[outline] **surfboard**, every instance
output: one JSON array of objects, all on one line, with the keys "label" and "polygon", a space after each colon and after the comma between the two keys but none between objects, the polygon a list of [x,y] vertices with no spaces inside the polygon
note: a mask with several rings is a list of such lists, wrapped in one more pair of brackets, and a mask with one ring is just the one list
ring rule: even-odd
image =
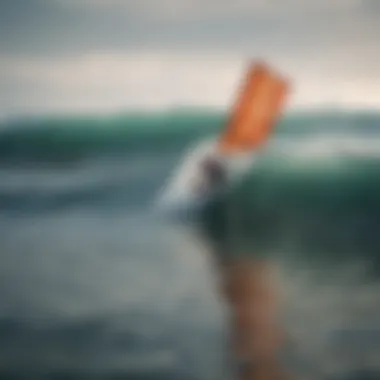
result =
[{"label": "surfboard", "polygon": [[281,114],[289,88],[287,81],[274,72],[266,65],[262,63],[252,64],[248,67],[246,78],[237,97],[237,100],[225,129],[219,139],[219,150],[225,155],[238,154],[244,152],[256,150],[267,141],[276,122],[280,118]]},{"label": "surfboard", "polygon": [[255,154],[268,140],[272,130],[281,113],[289,87],[287,81],[264,64],[259,62],[249,64],[246,73],[239,90],[236,99],[226,126],[216,138],[202,141],[189,149],[181,163],[166,183],[156,202],[157,206],[165,210],[194,209],[202,206],[213,193],[208,187],[201,184],[206,183],[205,174],[202,170],[202,162],[211,158],[219,162],[226,168],[228,183],[233,183],[244,175],[255,162]]}]

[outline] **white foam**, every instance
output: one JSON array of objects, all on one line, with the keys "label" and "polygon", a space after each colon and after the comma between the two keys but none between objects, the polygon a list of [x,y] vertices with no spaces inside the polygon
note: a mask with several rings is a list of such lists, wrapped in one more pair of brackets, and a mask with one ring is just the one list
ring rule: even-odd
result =
[{"label": "white foam", "polygon": [[326,159],[342,157],[367,158],[380,158],[380,146],[378,143],[378,137],[374,138],[370,136],[348,135],[326,133],[322,134],[315,134],[304,137],[280,138],[274,141],[269,145],[268,150],[277,154],[284,155],[295,158]]},{"label": "white foam", "polygon": [[203,172],[201,170],[201,163],[208,157],[215,157],[225,165],[227,171],[228,183],[233,183],[244,174],[253,162],[255,156],[251,153],[243,154],[237,154],[229,157],[223,156],[216,150],[216,139],[205,139],[194,144],[185,154],[183,159],[172,175],[169,178],[156,200],[156,207],[163,210],[174,210],[180,208],[193,208],[203,203],[210,193],[206,183]]}]

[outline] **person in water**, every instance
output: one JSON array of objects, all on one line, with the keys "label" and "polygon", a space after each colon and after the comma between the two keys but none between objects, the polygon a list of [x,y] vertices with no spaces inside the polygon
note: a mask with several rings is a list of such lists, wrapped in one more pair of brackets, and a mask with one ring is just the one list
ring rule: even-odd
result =
[{"label": "person in water", "polygon": [[229,158],[237,159],[240,153],[257,151],[264,144],[280,114],[288,88],[287,81],[263,63],[254,63],[249,65],[246,78],[240,91],[231,116],[215,147],[198,161],[191,158],[193,164],[186,167],[184,174],[193,173],[188,182],[181,177],[177,184],[179,191],[173,191],[174,195],[179,195],[180,205],[182,200],[186,210],[191,209],[190,216],[196,216],[200,233],[210,246],[211,255],[215,263],[216,274],[219,278],[220,292],[229,306],[232,331],[232,345],[238,366],[240,380],[278,380],[284,378],[278,362],[278,355],[281,344],[281,334],[276,322],[278,305],[277,292],[273,285],[271,272],[273,268],[271,263],[266,259],[261,259],[250,250],[243,246],[241,236],[248,222],[243,222],[243,205],[230,180],[229,174],[237,174],[229,171]]},{"label": "person in water", "polygon": [[242,255],[232,252],[235,248],[229,239],[231,222],[229,218],[228,207],[229,209],[228,174],[226,163],[215,157],[207,157],[200,164],[202,175],[202,187],[197,189],[209,195],[200,216],[201,233],[211,246],[212,257],[216,264],[219,281],[219,291],[229,306],[232,329],[232,345],[240,378],[246,380],[254,379],[273,380],[284,379],[278,364],[278,354],[282,341],[282,334],[277,324],[278,300],[271,276],[271,264],[263,260],[255,259],[254,255]]}]

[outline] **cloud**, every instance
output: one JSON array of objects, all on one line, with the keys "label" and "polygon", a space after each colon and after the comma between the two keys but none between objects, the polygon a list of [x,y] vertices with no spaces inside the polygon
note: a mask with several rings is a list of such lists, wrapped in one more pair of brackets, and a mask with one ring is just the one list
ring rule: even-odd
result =
[{"label": "cloud", "polygon": [[185,48],[221,50],[232,50],[240,52],[251,52],[269,45],[275,50],[304,52],[316,47],[321,53],[325,46],[338,46],[357,45],[360,40],[372,41],[372,46],[376,46],[376,38],[380,27],[377,21],[378,11],[367,2],[356,0],[309,1],[295,0],[272,1],[256,0],[237,0],[233,2],[222,2],[215,0],[158,0],[154,1],[144,0],[77,0],[29,0],[4,0],[0,6],[1,33],[0,38],[0,49],[11,52],[34,54],[65,54],[99,50],[116,51],[124,51],[150,48],[167,49],[181,49]]},{"label": "cloud", "polygon": [[106,110],[124,107],[161,107],[186,103],[219,106],[228,106],[245,61],[251,57],[263,58],[271,62],[291,77],[295,84],[294,105],[337,103],[348,105],[375,106],[379,104],[379,80],[380,54],[377,37],[380,33],[379,9],[373,1],[345,0],[282,0],[237,0],[233,2],[222,2],[215,0],[152,0],[3,0],[0,5],[0,98],[3,112],[15,112],[42,109],[99,109]]},{"label": "cloud", "polygon": [[[16,110],[22,108],[31,110],[49,108],[53,110],[62,109],[107,110],[136,107],[160,108],[181,104],[196,104],[219,105],[226,101],[238,77],[239,69],[242,63],[239,59],[220,56],[207,56],[199,59],[198,55],[143,52],[138,54],[134,53],[124,54],[93,54],[81,56],[74,59],[56,60],[11,60],[0,62],[0,72],[7,72],[6,76],[0,76],[0,82],[12,81],[18,89],[10,100],[12,109]],[[20,93],[31,97],[29,104],[25,105]],[[0,97],[6,98],[5,87],[3,86]]]},{"label": "cloud", "polygon": [[147,0],[55,0],[55,2],[61,6],[68,7],[73,7],[89,9],[108,9],[113,8],[133,10],[137,10],[141,13],[150,14],[166,14],[172,17],[176,12],[178,16],[189,12],[193,14],[207,15],[214,14],[214,15],[227,14],[232,15],[244,11],[257,12],[263,14],[290,12],[301,8],[304,10],[312,12],[317,10],[340,10],[357,8],[361,6],[362,1],[358,0],[334,0],[330,1],[326,0],[319,1],[307,0],[237,0],[234,2],[221,2],[217,0],[195,0],[191,2],[184,0],[157,0],[153,1]]},{"label": "cloud", "polygon": [[[243,74],[247,59],[237,54],[221,53],[200,53],[189,51],[149,51],[121,53],[101,52],[62,59],[4,59],[0,61],[0,97],[3,105],[2,113],[14,113],[78,111],[110,111],[128,108],[162,108],[185,105],[220,107],[227,108],[232,103],[235,91]],[[306,64],[279,56],[270,61],[274,67],[287,75],[293,82],[293,92],[290,106],[327,106],[332,104],[348,107],[364,107],[379,106],[380,81],[376,81],[371,73],[365,72],[366,60],[345,61],[345,55],[340,57],[338,53],[329,65],[322,60],[311,61]]]}]

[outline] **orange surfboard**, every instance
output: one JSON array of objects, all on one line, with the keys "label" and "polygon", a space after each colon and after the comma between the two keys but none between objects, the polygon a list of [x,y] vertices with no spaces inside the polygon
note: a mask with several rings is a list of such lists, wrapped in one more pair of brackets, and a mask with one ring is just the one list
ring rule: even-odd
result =
[{"label": "orange surfboard", "polygon": [[248,69],[247,75],[239,94],[229,122],[219,141],[219,147],[220,151],[227,154],[232,153],[241,152],[257,148],[266,141],[270,133],[281,113],[288,90],[288,85],[285,80],[273,72],[264,64],[259,63],[251,65]]}]

